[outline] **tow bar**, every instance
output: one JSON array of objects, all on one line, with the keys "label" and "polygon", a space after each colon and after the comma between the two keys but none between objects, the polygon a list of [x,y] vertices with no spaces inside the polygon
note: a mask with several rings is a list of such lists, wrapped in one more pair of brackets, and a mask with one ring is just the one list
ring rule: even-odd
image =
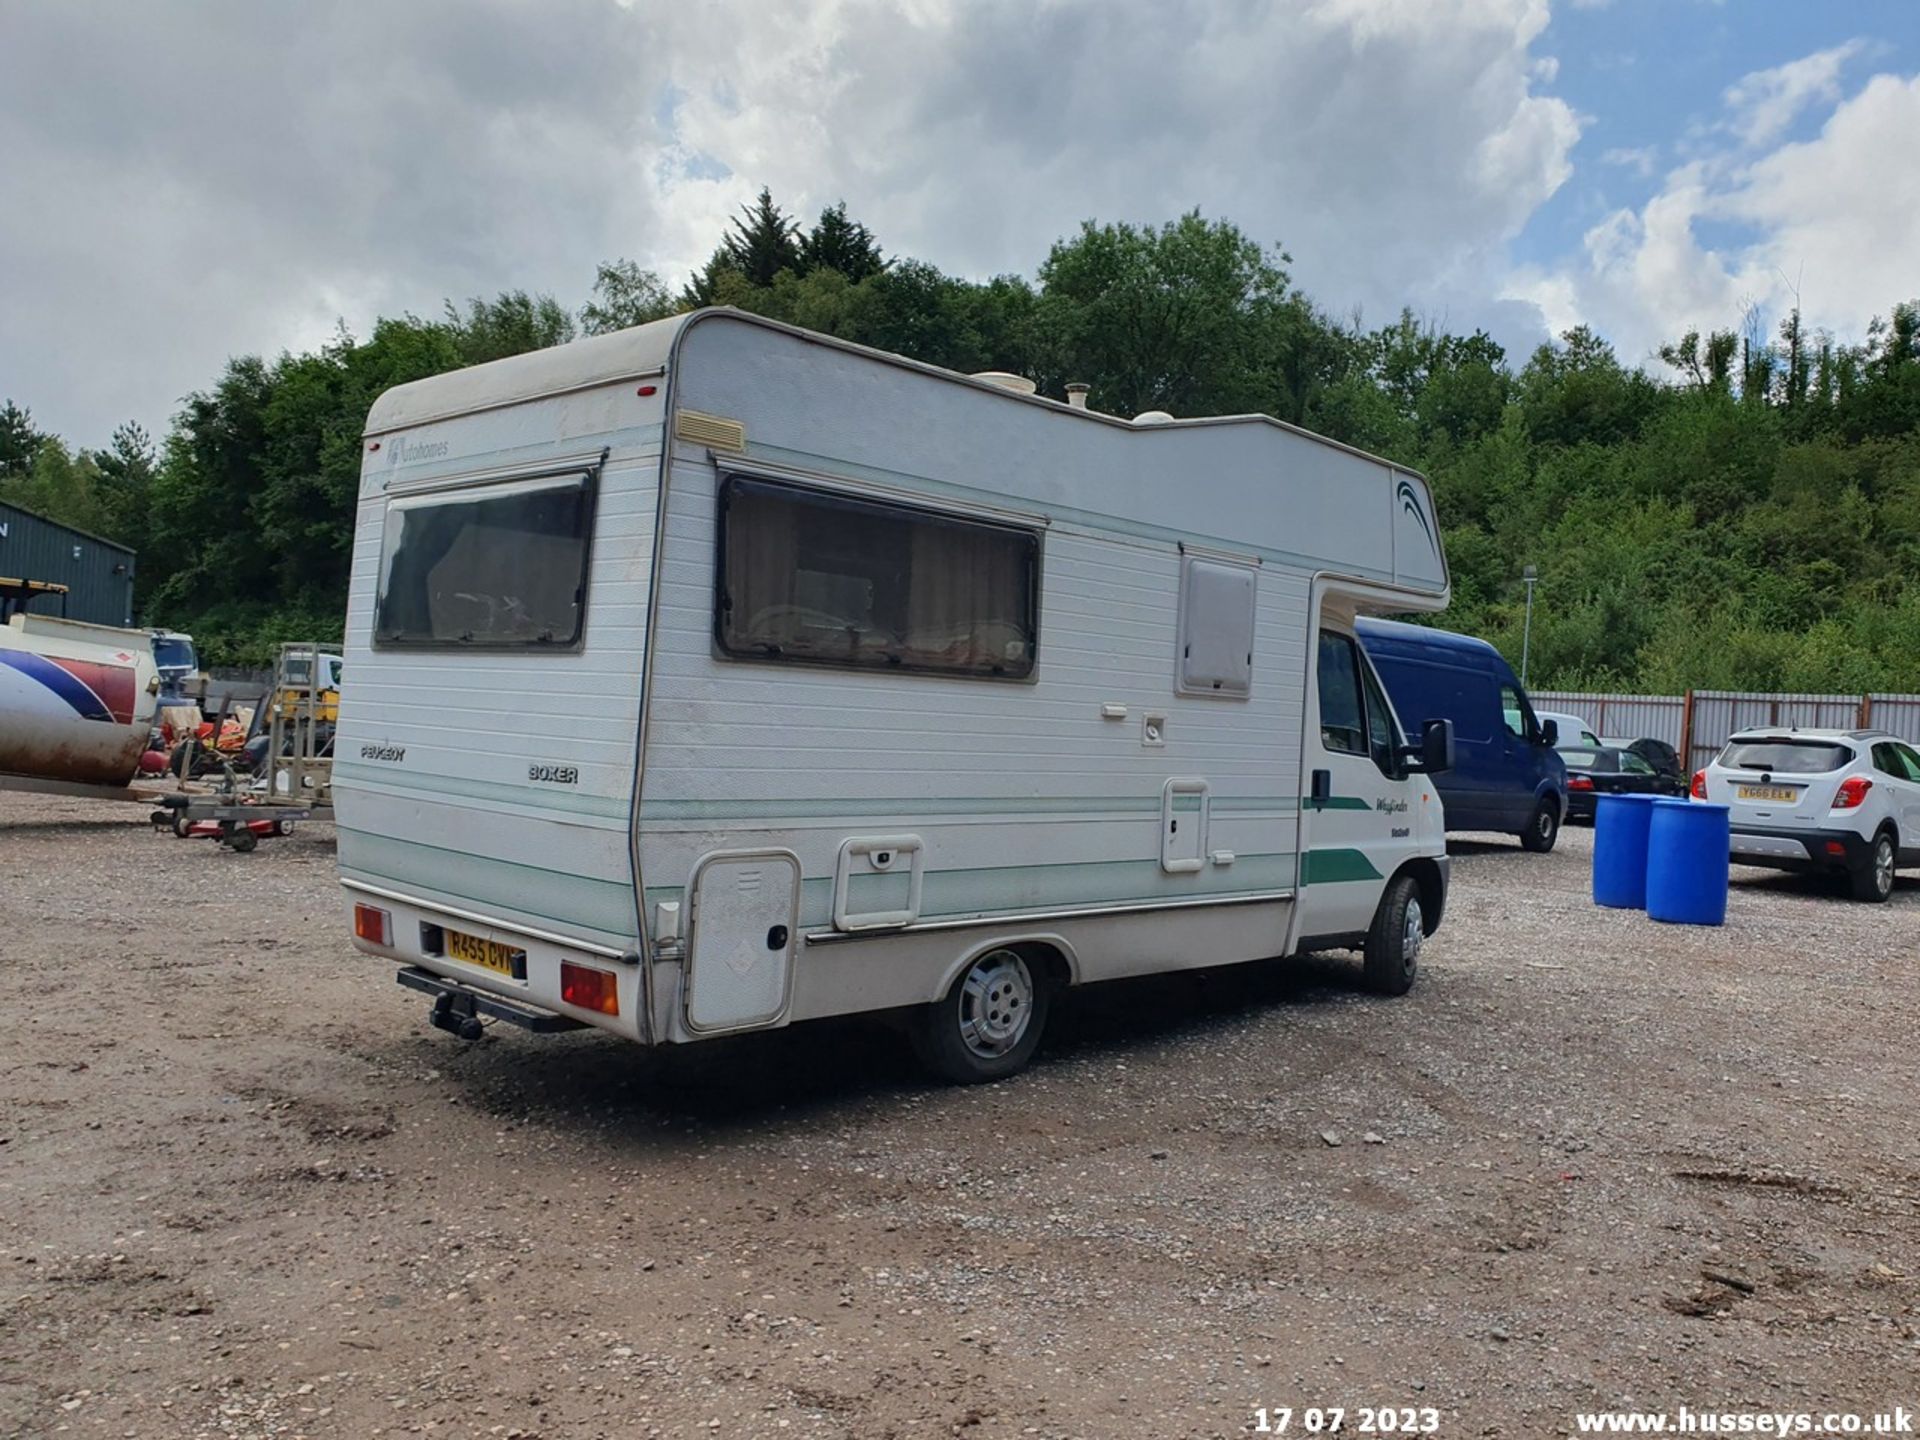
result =
[{"label": "tow bar", "polygon": [[477,1041],[484,1034],[483,1014],[535,1033],[555,1033],[585,1028],[585,1022],[524,1005],[468,987],[416,966],[399,968],[395,976],[397,983],[433,997],[428,1018],[432,1025],[468,1041]]}]

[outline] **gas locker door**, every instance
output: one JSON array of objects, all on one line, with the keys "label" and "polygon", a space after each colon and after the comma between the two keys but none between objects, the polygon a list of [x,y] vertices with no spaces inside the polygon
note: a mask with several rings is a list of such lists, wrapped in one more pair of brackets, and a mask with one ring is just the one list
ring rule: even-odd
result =
[{"label": "gas locker door", "polygon": [[689,924],[683,1006],[687,1028],[702,1033],[766,1027],[778,1023],[787,1011],[791,990],[792,961],[797,942],[797,910],[801,873],[798,857],[788,850],[714,851],[698,861],[688,889]]}]

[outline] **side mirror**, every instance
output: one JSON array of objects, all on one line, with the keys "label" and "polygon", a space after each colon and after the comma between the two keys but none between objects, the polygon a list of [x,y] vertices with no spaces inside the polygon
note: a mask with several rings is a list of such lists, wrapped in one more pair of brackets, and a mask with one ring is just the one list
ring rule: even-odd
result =
[{"label": "side mirror", "polygon": [[1551,718],[1541,722],[1542,740],[1546,746],[1551,747],[1557,746],[1559,735],[1558,723]]},{"label": "side mirror", "polygon": [[1441,773],[1455,769],[1455,742],[1453,721],[1447,719],[1427,720],[1423,728],[1421,745],[1402,748],[1401,755],[1410,770],[1430,774]]}]

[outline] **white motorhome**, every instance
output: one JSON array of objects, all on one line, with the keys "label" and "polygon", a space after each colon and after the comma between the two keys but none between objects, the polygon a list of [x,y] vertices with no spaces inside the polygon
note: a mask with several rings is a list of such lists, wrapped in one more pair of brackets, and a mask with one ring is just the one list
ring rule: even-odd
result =
[{"label": "white motorhome", "polygon": [[1440,803],[1424,772],[1451,764],[1451,728],[1437,721],[1409,745],[1351,629],[1355,613],[1442,609],[1449,585],[1427,485],[1418,474],[1265,417],[1126,420],[742,314],[712,309],[400,386],[375,402],[366,430],[334,776],[340,868],[359,950],[396,962],[442,1027],[473,1037],[488,1016],[547,1030],[588,1023],[650,1045],[680,1043],[853,1012],[899,1011],[934,1068],[955,1080],[997,1079],[1027,1063],[1059,986],[1340,947],[1361,948],[1372,987],[1402,993],[1445,904],[1448,874]]}]

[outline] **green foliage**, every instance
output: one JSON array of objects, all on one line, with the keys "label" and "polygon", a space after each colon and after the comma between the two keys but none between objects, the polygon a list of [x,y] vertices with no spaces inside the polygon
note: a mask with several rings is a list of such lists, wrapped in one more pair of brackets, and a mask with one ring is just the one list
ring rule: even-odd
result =
[{"label": "green foliage", "polygon": [[445,327],[462,365],[474,365],[536,349],[546,348],[572,340],[577,335],[574,317],[551,296],[534,296],[523,290],[499,294],[492,302],[473,297],[463,313],[449,301],[445,308]]},{"label": "green foliage", "polygon": [[1125,415],[1157,408],[1191,413],[1202,407],[1231,412],[1257,409],[1272,390],[1272,365],[1288,291],[1285,254],[1271,253],[1226,222],[1208,222],[1196,210],[1160,227],[1086,223],[1077,237],[1056,244],[1039,269],[1041,292],[1035,314],[1038,341],[1052,367],[1092,385],[1090,403]]},{"label": "green foliage", "polygon": [[8,399],[0,409],[0,482],[23,475],[29,468],[44,436],[33,425],[30,412]]},{"label": "green foliage", "polygon": [[633,262],[624,258],[599,266],[593,289],[593,298],[580,311],[580,328],[586,335],[596,335],[648,323],[675,314],[681,307],[655,272],[641,269]]},{"label": "green foliage", "polygon": [[857,283],[885,269],[887,264],[870,230],[864,225],[850,219],[843,201],[822,211],[814,227],[799,244],[798,269],[803,273],[812,273],[823,269],[835,271],[850,282]]},{"label": "green foliage", "polygon": [[1089,382],[1097,410],[1272,414],[1425,471],[1432,480],[1454,583],[1447,627],[1487,636],[1518,662],[1525,616],[1523,566],[1537,566],[1529,679],[1544,687],[1920,690],[1920,304],[1897,304],[1850,347],[1787,317],[1771,340],[1756,325],[1680,337],[1660,351],[1672,384],[1623,365],[1601,336],[1581,327],[1538,349],[1517,371],[1486,334],[1454,335],[1408,311],[1374,331],[1333,320],[1291,285],[1286,254],[1196,211],[1160,226],[1088,223],[1053,245],[1035,276],[968,281],[911,258],[885,258],[873,233],[834,204],[804,233],[763,189],[679,296],[627,259],[602,265],[577,317],[551,297],[518,291],[447,306],[440,320],[384,319],[364,341],[343,332],[313,354],[235,358],[211,387],[188,397],[160,445],[130,425],[93,453],[40,433],[23,407],[0,407],[0,497],[138,546],[144,618],[194,632],[211,663],[266,663],[285,639],[340,639],[367,411],[386,388],[451,369],[651,321],[696,304],[726,304],[954,370],[1015,370],[1058,397],[1067,381]]},{"label": "green foliage", "polygon": [[30,457],[0,472],[0,499],[48,518],[92,533],[105,533],[105,518],[98,485],[99,473],[92,456],[84,451],[72,452],[59,437],[38,436]]}]

